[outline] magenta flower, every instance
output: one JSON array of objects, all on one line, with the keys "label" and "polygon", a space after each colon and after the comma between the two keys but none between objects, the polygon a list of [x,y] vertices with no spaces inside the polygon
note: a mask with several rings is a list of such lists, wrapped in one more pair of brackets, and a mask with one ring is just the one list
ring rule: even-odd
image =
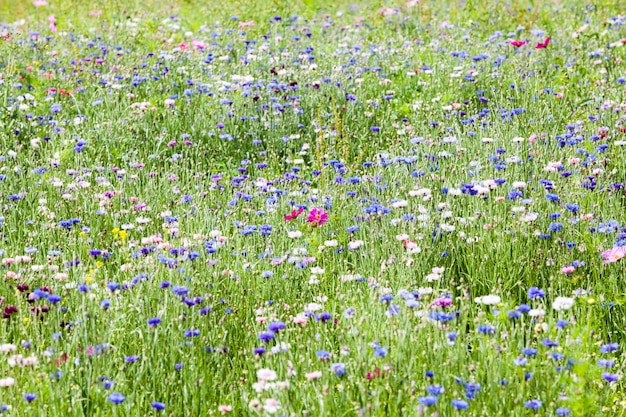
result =
[{"label": "magenta flower", "polygon": [[289,221],[296,218],[302,213],[304,209],[302,207],[297,210],[298,211],[294,210],[291,213],[291,214],[285,216],[284,219],[285,221]]},{"label": "magenta flower", "polygon": [[313,225],[314,226],[321,226],[328,221],[328,215],[323,209],[317,208],[312,208],[307,217],[307,221]]},{"label": "magenta flower", "polygon": [[547,37],[544,41],[536,44],[535,49],[543,49],[547,47],[550,42],[551,38],[549,37]]},{"label": "magenta flower", "polygon": [[620,259],[626,256],[626,246],[619,247],[615,247],[606,251],[602,252],[601,256],[604,258],[603,264],[606,264],[616,262]]}]

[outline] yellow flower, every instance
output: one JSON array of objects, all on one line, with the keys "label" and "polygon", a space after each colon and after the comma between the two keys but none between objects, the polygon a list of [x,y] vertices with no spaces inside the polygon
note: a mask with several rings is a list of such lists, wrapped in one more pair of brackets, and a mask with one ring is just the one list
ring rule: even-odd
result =
[{"label": "yellow flower", "polygon": [[103,266],[105,264],[101,261],[97,261],[96,263],[96,267],[99,268]]},{"label": "yellow flower", "polygon": [[114,235],[119,233],[120,231],[120,229],[119,228],[115,228],[113,229],[112,229],[111,233],[114,234]]},{"label": "yellow flower", "polygon": [[24,317],[23,319],[23,323],[25,323],[25,324],[29,322],[29,318],[28,317]]},{"label": "yellow flower", "polygon": [[123,230],[119,232],[119,237],[122,239],[126,239],[127,235],[127,232],[124,230]]}]

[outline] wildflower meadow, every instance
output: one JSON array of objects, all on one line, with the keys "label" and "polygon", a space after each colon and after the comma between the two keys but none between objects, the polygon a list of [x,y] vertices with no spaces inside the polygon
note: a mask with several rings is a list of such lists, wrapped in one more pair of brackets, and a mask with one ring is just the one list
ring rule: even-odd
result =
[{"label": "wildflower meadow", "polygon": [[10,416],[314,416],[626,416],[626,215],[626,10],[624,2],[568,0],[541,1],[327,0],[146,1],[0,0],[0,414]]}]

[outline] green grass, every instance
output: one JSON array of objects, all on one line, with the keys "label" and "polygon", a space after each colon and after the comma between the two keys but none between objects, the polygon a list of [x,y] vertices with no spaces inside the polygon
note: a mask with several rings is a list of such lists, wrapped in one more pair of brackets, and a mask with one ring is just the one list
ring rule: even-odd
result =
[{"label": "green grass", "polygon": [[[0,0],[0,95],[1,307],[0,408],[9,415],[70,416],[221,415],[254,415],[365,416],[428,415],[433,416],[624,415],[626,404],[623,379],[625,286],[623,260],[605,265],[600,253],[623,244],[626,123],[624,9],[616,2],[494,2],[416,3],[320,1],[195,2],[50,0],[43,8],[18,0]],[[316,227],[308,217],[314,207],[325,210],[329,221]],[[265,343],[259,337],[278,321],[286,326]],[[569,309],[553,308],[558,296],[573,302]],[[263,383],[261,369],[276,371],[276,379]],[[491,294],[501,298],[486,306],[478,298]],[[514,39],[528,42],[517,49],[509,42]],[[548,48],[534,48],[549,35]],[[284,219],[302,206],[299,218]],[[126,398],[115,405],[114,391]]]}]

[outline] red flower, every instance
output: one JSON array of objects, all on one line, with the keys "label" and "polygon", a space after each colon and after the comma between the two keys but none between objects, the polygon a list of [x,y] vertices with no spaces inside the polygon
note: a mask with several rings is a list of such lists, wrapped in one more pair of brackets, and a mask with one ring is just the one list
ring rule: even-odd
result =
[{"label": "red flower", "polygon": [[55,360],[55,364],[58,366],[65,362],[69,359],[69,357],[66,353],[62,353],[61,357],[56,359]]},{"label": "red flower", "polygon": [[542,42],[538,43],[535,47],[535,49],[542,49],[547,47],[550,42],[551,38],[549,37],[548,37]]},{"label": "red flower", "polygon": [[303,212],[303,208],[299,208],[297,211],[295,210],[292,211],[291,214],[285,216],[283,220],[288,221],[296,218]]},{"label": "red flower", "polygon": [[515,47],[520,47],[526,44],[526,41],[520,40],[513,40],[509,42],[511,43],[510,44]]},{"label": "red flower", "polygon": [[369,380],[375,379],[381,377],[381,370],[377,367],[375,367],[373,372],[367,372],[366,379]]}]

